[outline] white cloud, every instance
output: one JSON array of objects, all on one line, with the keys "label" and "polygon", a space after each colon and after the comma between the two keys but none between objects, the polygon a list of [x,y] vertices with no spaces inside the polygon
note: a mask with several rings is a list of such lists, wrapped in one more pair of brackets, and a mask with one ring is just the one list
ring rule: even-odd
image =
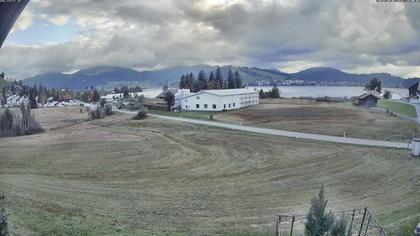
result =
[{"label": "white cloud", "polygon": [[61,26],[67,24],[70,20],[70,16],[66,15],[60,15],[53,17],[49,18],[49,21],[55,25],[57,25]]},{"label": "white cloud", "polygon": [[127,0],[123,1],[107,0],[34,0],[16,24],[15,29],[22,29],[30,27],[34,15],[42,17],[57,25],[65,25],[71,20],[76,22],[79,28],[79,35],[71,42],[65,44],[24,47],[8,44],[2,49],[1,65],[19,78],[49,71],[70,71],[97,65],[114,65],[138,68],[158,68],[186,64],[198,64],[203,63],[247,65],[269,67],[276,66],[283,70],[292,72],[312,66],[330,66],[349,71],[366,72],[382,70],[404,76],[417,75],[420,58],[420,43],[417,39],[420,35],[420,4],[387,3],[383,4],[368,0],[355,0],[351,1],[333,0],[314,1],[310,0],[156,0]]}]

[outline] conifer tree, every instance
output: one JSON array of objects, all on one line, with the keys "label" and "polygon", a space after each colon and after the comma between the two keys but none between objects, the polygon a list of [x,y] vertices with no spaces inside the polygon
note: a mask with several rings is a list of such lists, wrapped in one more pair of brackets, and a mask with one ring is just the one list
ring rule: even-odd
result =
[{"label": "conifer tree", "polygon": [[325,198],[324,193],[324,186],[322,186],[319,192],[318,196],[311,199],[311,207],[309,212],[307,215],[307,221],[305,224],[305,236],[323,236],[327,234],[330,230],[334,222],[334,217],[332,213],[326,213],[326,207],[328,202]]},{"label": "conifer tree", "polygon": [[8,228],[8,217],[5,208],[4,204],[5,198],[4,194],[2,195],[0,195],[0,236],[7,236],[9,235]]},{"label": "conifer tree", "polygon": [[235,82],[234,75],[230,67],[228,71],[227,87],[230,89],[234,89],[235,87]]},{"label": "conifer tree", "polygon": [[241,78],[238,70],[236,70],[234,78],[235,82],[235,87],[238,88],[242,88],[242,80]]},{"label": "conifer tree", "polygon": [[223,88],[223,79],[224,81],[220,67],[217,67],[215,78],[215,89],[219,89]]},{"label": "conifer tree", "polygon": [[209,87],[208,89],[215,89],[216,85],[215,87],[215,78],[214,73],[212,70],[209,77],[209,84],[208,88]]}]

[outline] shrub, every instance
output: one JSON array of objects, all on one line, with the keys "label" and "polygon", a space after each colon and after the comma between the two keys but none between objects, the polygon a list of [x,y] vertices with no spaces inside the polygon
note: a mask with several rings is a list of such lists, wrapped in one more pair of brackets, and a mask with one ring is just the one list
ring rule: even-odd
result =
[{"label": "shrub", "polygon": [[103,112],[101,108],[98,106],[97,105],[96,109],[91,110],[89,107],[89,119],[91,120],[100,119],[105,117],[105,112]]},{"label": "shrub", "polygon": [[133,118],[135,120],[139,120],[147,118],[147,108],[143,107],[141,108],[140,108],[138,112]]},{"label": "shrub", "polygon": [[392,94],[390,90],[385,90],[383,96],[384,99],[391,99],[392,98]]},{"label": "shrub", "polygon": [[105,111],[105,115],[108,116],[113,114],[112,105],[110,104],[106,104],[104,109]]},{"label": "shrub", "polygon": [[30,104],[24,105],[23,102],[20,106],[20,114],[13,113],[7,108],[4,113],[0,116],[0,137],[8,137],[24,135],[28,135],[42,132],[44,131],[40,124],[36,121],[35,117],[31,113],[31,109]]}]

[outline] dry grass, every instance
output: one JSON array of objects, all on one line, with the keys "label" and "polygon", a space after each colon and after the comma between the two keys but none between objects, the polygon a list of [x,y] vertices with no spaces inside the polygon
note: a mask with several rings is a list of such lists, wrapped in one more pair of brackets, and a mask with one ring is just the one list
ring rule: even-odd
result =
[{"label": "dry grass", "polygon": [[[272,233],[275,213],[305,213],[309,205],[310,198],[315,195],[321,184],[326,184],[331,210],[365,206],[371,207],[385,223],[391,224],[420,212],[420,181],[414,177],[419,171],[419,161],[408,159],[405,151],[332,144],[273,137],[199,126],[167,122],[152,118],[141,121],[129,120],[130,116],[118,114],[104,119],[56,128],[42,134],[32,136],[3,139],[0,144],[0,188],[7,193],[9,211],[14,233],[26,235],[207,235],[252,232]],[[48,110],[42,118],[46,124],[58,118],[51,116],[55,110]],[[78,111],[66,111],[66,120],[79,116]]]},{"label": "dry grass", "polygon": [[215,120],[232,123],[240,123],[244,125],[249,125],[294,131],[324,134],[328,135],[343,136],[345,132],[347,137],[363,138],[393,141],[401,141],[408,142],[411,138],[413,133],[419,133],[420,129],[416,123],[391,116],[383,112],[365,108],[355,107],[348,103],[320,103],[309,101],[293,99],[280,99],[275,100],[264,100],[260,105],[237,111],[221,113],[214,116]]}]

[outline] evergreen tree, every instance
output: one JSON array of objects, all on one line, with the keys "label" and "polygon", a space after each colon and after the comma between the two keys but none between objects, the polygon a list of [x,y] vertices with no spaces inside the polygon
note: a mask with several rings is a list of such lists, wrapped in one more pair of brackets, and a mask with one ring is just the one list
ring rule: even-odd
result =
[{"label": "evergreen tree", "polygon": [[209,81],[208,82],[206,74],[202,69],[199,73],[198,78],[198,80],[200,84],[200,90],[204,90],[208,89],[208,85]]},{"label": "evergreen tree", "polygon": [[96,88],[95,88],[92,93],[92,98],[93,102],[99,102],[100,100],[100,95]]},{"label": "evergreen tree", "polygon": [[235,82],[234,75],[231,69],[232,68],[229,68],[228,73],[227,85],[228,89],[234,89],[235,87]]},{"label": "evergreen tree", "polygon": [[280,92],[276,85],[275,84],[270,93],[270,97],[273,98],[280,98]]},{"label": "evergreen tree", "polygon": [[187,89],[190,89],[192,92],[193,88],[194,81],[195,79],[193,73],[190,73],[187,77]]},{"label": "evergreen tree", "polygon": [[171,91],[167,91],[166,93],[165,91],[164,97],[164,101],[168,102],[167,103],[168,108],[172,108],[170,107],[174,106],[175,102],[175,96]]},{"label": "evergreen tree", "polygon": [[323,236],[329,232],[334,222],[334,217],[332,213],[326,213],[326,207],[328,202],[325,198],[324,193],[324,186],[322,186],[317,197],[312,198],[311,203],[311,207],[309,212],[307,215],[307,221],[305,224],[305,236]]},{"label": "evergreen tree", "polygon": [[129,91],[127,86],[123,86],[121,89],[121,91],[123,94],[123,98],[129,98],[130,96]]},{"label": "evergreen tree", "polygon": [[366,84],[365,88],[368,90],[375,90],[380,93],[382,90],[381,81],[376,78],[374,78],[367,84]]},{"label": "evergreen tree", "polygon": [[330,234],[330,236],[351,236],[351,231],[349,232],[347,232],[347,222],[343,213],[342,215],[339,219],[335,221],[331,227]]},{"label": "evergreen tree", "polygon": [[6,89],[4,86],[2,89],[2,94],[1,105],[4,107],[7,103],[7,98]]},{"label": "evergreen tree", "polygon": [[180,89],[185,89],[185,75],[182,75],[180,79],[179,86]]},{"label": "evergreen tree", "polygon": [[263,90],[264,89],[260,89],[259,94],[259,98],[261,99],[265,99],[266,97],[265,98],[265,94]]},{"label": "evergreen tree", "polygon": [[212,70],[209,77],[209,84],[208,89],[215,89],[216,85],[215,87],[215,78],[214,73]]},{"label": "evergreen tree", "polygon": [[5,209],[5,197],[3,193],[0,197],[0,236],[5,236],[9,235],[8,228],[8,216]]},{"label": "evergreen tree", "polygon": [[12,95],[16,95],[16,93],[15,82],[12,82],[11,85],[11,91]]},{"label": "evergreen tree", "polygon": [[223,88],[223,79],[224,81],[220,67],[217,67],[215,78],[215,89],[219,89]]},{"label": "evergreen tree", "polygon": [[238,88],[242,88],[242,80],[241,78],[238,70],[236,70],[234,78],[235,82],[235,87]]},{"label": "evergreen tree", "polygon": [[30,107],[36,109],[34,108],[38,108],[37,97],[37,90],[35,85],[34,87],[29,89],[29,99],[28,97]]}]

